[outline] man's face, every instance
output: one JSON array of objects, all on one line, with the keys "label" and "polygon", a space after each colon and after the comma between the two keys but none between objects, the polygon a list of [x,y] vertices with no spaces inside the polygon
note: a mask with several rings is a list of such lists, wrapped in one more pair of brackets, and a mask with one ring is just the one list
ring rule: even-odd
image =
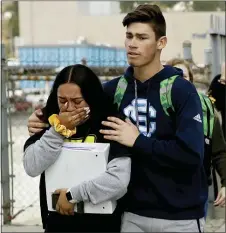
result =
[{"label": "man's face", "polygon": [[144,66],[151,63],[158,54],[160,60],[160,55],[161,49],[165,47],[167,41],[166,37],[162,37],[157,40],[156,39],[155,34],[150,24],[148,23],[131,23],[127,28],[126,35],[125,44],[127,55],[128,63],[133,66],[135,67],[139,67]]}]

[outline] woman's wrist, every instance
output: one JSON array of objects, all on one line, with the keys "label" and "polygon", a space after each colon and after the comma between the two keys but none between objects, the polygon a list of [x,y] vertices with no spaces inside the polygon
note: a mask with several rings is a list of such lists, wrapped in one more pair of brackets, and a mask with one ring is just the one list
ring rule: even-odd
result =
[{"label": "woman's wrist", "polygon": [[48,120],[49,120],[50,125],[54,128],[55,131],[64,136],[67,138],[68,138],[75,134],[76,132],[76,128],[72,130],[66,128],[64,125],[60,124],[60,121],[57,114],[54,114],[50,116]]}]

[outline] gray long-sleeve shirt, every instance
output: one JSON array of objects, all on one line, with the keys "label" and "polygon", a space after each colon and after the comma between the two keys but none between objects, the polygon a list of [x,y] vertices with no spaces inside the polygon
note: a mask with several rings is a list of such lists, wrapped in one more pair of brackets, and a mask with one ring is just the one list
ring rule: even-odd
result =
[{"label": "gray long-sleeve shirt", "polygon": [[[127,191],[127,187],[129,183],[130,178],[131,166],[131,159],[128,157],[118,157],[120,158],[115,158],[108,163],[106,171],[96,178],[85,182],[83,182],[79,185],[73,187],[69,187],[72,193],[73,199],[80,201],[85,201],[92,202],[92,204],[97,204],[109,200],[116,200],[122,197]],[[34,143],[27,147],[24,153],[23,162],[26,173],[30,176],[34,177],[39,175],[47,169],[51,165],[56,161],[61,152],[63,141],[64,143],[64,137],[56,132],[53,128],[51,128],[45,132],[41,138]]]}]

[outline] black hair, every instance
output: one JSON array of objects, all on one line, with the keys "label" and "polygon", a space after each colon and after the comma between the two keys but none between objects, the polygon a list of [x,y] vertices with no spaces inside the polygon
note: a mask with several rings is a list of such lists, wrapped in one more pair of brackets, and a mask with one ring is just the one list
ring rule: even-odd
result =
[{"label": "black hair", "polygon": [[59,114],[60,110],[59,109],[57,98],[57,92],[60,85],[67,83],[74,83],[78,85],[81,89],[82,94],[84,99],[90,107],[90,112],[92,120],[100,119],[106,116],[110,111],[111,113],[110,107],[114,104],[110,104],[110,101],[104,91],[101,83],[99,79],[95,73],[91,69],[84,65],[78,64],[75,65],[67,66],[58,73],[54,82],[49,96],[45,107],[43,110],[43,116],[44,114],[43,121],[48,123],[48,118],[53,114]]},{"label": "black hair", "polygon": [[208,91],[208,95],[212,97],[216,100],[215,105],[218,111],[223,112],[225,112],[225,103],[226,89],[225,85],[221,84],[219,81],[219,80],[221,77],[221,75],[220,74],[215,76],[211,83]]},{"label": "black hair", "polygon": [[157,5],[143,4],[141,6],[140,4],[137,8],[130,12],[124,17],[123,22],[122,22],[124,27],[126,26],[128,27],[131,23],[135,23],[139,22],[144,23],[150,23],[154,32],[155,32],[155,39],[157,40],[161,37],[166,35],[166,24],[165,19],[160,9]]}]

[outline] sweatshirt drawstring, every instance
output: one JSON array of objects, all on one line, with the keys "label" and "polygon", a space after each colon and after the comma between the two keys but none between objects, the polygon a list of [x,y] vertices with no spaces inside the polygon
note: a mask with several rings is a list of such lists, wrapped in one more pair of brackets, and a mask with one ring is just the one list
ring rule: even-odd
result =
[{"label": "sweatshirt drawstring", "polygon": [[[138,100],[137,85],[136,79],[134,79],[135,93],[135,105],[136,121],[136,125],[139,131],[140,131],[139,128],[139,121],[138,106]],[[147,136],[148,136],[150,128],[150,124],[149,111],[149,102],[148,98],[149,86],[150,86],[148,81],[148,86],[146,94],[147,101],[146,110],[146,116],[147,128],[147,132],[146,130]]]},{"label": "sweatshirt drawstring", "polygon": [[148,96],[149,90],[150,84],[149,86],[150,82],[148,80],[148,86],[146,94],[147,101],[146,110],[146,114],[147,128],[147,137],[149,134],[150,128],[150,124],[149,109],[149,100]]},{"label": "sweatshirt drawstring", "polygon": [[135,90],[135,106],[136,120],[136,125],[139,131],[140,131],[139,128],[139,122],[138,107],[138,101],[137,86],[136,79],[134,79],[134,84],[135,88],[134,92]]}]

